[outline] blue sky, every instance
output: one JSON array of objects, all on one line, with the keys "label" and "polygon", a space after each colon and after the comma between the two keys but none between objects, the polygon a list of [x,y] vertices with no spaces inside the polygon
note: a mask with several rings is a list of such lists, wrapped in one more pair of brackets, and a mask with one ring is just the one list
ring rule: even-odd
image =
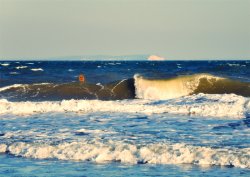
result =
[{"label": "blue sky", "polygon": [[27,58],[42,58],[89,55],[120,55],[153,54],[159,55],[171,60],[178,59],[250,59],[250,0],[0,0],[0,59]]}]

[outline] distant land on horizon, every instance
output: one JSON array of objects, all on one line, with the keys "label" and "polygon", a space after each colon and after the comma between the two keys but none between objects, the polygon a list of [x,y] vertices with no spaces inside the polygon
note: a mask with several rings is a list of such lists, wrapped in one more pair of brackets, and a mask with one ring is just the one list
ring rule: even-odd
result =
[{"label": "distant land on horizon", "polygon": [[140,55],[86,55],[72,56],[68,56],[48,57],[41,57],[25,58],[19,57],[21,58],[0,58],[0,61],[63,61],[67,60],[72,61],[187,61],[192,60],[190,61],[197,60],[195,61],[206,60],[250,60],[250,57],[249,59],[235,58],[211,58],[191,59],[176,59],[166,58],[160,55],[151,54],[153,55],[146,54],[142,54]]},{"label": "distant land on horizon", "polygon": [[0,60],[4,61],[19,60],[54,60],[52,61],[61,60],[69,60],[73,61],[75,60],[79,61],[83,60],[81,61],[87,60],[85,61],[100,60],[108,61],[117,60],[147,60],[148,56],[151,56],[149,55],[80,55],[78,56],[67,56],[49,57],[41,57],[25,58],[19,57],[21,58],[0,58]]}]

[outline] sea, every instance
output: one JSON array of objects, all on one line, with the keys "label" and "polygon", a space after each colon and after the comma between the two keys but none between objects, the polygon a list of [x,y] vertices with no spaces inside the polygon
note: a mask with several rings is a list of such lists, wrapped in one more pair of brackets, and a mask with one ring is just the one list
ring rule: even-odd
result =
[{"label": "sea", "polygon": [[[17,177],[69,176],[67,177],[132,176],[250,176],[250,61],[231,60],[227,61],[138,61],[30,61],[2,61],[0,63],[0,176],[7,177],[13,176]],[[84,75],[84,82],[78,81],[80,73]]]}]

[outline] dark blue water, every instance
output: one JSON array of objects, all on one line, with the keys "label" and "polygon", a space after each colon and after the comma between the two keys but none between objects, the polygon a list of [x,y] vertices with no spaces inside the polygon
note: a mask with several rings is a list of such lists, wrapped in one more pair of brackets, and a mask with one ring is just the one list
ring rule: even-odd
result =
[{"label": "dark blue water", "polygon": [[[17,83],[21,84],[34,83],[63,83],[75,81],[77,80],[80,73],[84,74],[88,82],[93,83],[107,83],[124,79],[131,78],[137,73],[149,78],[166,78],[175,77],[181,75],[187,75],[201,73],[208,73],[216,76],[220,76],[248,82],[250,81],[250,61],[157,61],[153,62],[147,61],[1,61],[0,64],[9,63],[8,67],[0,65],[0,87]],[[39,68],[43,69],[43,71],[33,71],[30,69],[37,69]],[[20,66],[27,66],[26,68],[16,69]]]},{"label": "dark blue water", "polygon": [[[233,94],[195,94],[187,97],[165,100],[153,100],[141,99],[105,101],[97,100],[87,100],[55,101],[47,99],[43,102],[17,100],[13,103],[10,96],[0,100],[0,176],[117,176],[249,176],[250,158],[248,150],[250,146],[250,109],[249,98]],[[201,73],[205,73],[246,83],[250,83],[250,61],[157,61],[153,62],[145,61],[0,61],[0,88],[15,84],[53,83],[58,84],[77,82],[79,74],[84,74],[88,83],[94,84],[98,83],[105,84],[132,78],[138,74],[150,79],[164,79]],[[166,112],[158,112],[158,108],[167,108]],[[3,95],[4,92],[0,92],[0,99]],[[87,107],[87,111],[83,111]]]}]

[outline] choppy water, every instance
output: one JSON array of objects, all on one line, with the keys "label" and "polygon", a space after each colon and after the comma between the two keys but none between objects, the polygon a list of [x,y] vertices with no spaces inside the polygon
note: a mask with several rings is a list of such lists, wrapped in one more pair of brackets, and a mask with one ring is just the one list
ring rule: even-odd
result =
[{"label": "choppy water", "polygon": [[[127,61],[75,62],[32,62],[28,61],[8,62],[1,61],[0,69],[1,73],[0,102],[0,155],[1,161],[0,175],[5,176],[125,176],[223,176],[250,176],[250,104],[248,96],[240,95],[249,87],[250,75],[250,61],[177,61],[165,62]],[[67,98],[53,99],[46,97],[42,100],[43,83],[58,85],[71,83],[76,84],[77,77],[80,73],[84,73],[87,79],[88,84],[95,85],[99,83],[104,86],[114,82],[111,88],[124,79],[133,78],[136,73],[145,78],[158,83],[150,87],[143,85],[135,85],[135,97],[127,99],[113,99],[97,100],[96,98],[86,99],[75,98],[73,93],[80,89],[74,86]],[[200,92],[196,93],[181,91],[182,95],[164,93],[164,87],[170,86],[176,88],[177,84],[169,84],[169,79],[184,76],[202,74],[214,78],[225,78],[237,84],[243,84],[236,91],[221,93],[221,89],[212,94]],[[31,88],[33,84],[38,84],[34,93]],[[138,88],[140,88],[140,96],[138,96]],[[193,80],[189,81],[184,83],[193,83]],[[119,92],[124,90],[124,86]],[[210,82],[214,83],[213,78]]]}]

